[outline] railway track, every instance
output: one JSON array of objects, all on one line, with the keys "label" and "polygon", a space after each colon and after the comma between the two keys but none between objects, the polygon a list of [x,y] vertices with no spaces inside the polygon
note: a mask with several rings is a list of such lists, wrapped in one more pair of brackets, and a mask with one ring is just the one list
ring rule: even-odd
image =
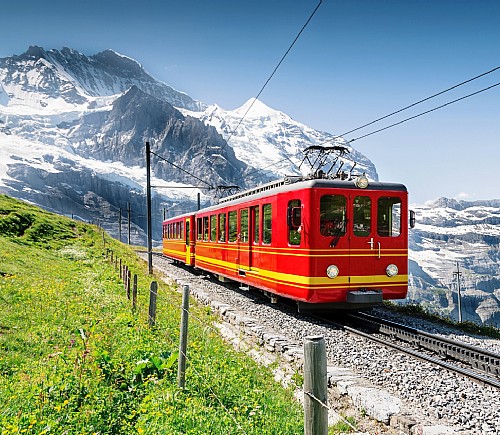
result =
[{"label": "railway track", "polygon": [[[463,343],[454,341],[419,330],[382,319],[363,313],[357,313],[348,315],[348,320],[340,326],[348,332],[397,350],[417,358],[440,366],[448,370],[462,375],[482,384],[492,386],[500,389],[500,355]],[[331,323],[339,323],[323,318],[321,320]]]}]

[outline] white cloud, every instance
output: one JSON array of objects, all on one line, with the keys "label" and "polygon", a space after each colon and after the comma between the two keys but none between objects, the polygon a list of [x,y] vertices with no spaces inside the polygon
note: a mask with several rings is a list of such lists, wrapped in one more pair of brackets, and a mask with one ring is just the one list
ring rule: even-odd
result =
[{"label": "white cloud", "polygon": [[461,192],[457,194],[454,199],[460,200],[464,200],[470,198],[471,196],[471,195],[465,192]]}]

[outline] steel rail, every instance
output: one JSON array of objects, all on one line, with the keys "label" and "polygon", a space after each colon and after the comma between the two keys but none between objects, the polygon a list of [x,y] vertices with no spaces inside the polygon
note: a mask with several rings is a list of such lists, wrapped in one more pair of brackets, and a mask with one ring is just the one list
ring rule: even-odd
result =
[{"label": "steel rail", "polygon": [[[481,374],[476,371],[458,366],[445,361],[440,358],[437,358],[385,340],[381,338],[376,337],[369,333],[367,333],[353,327],[339,324],[321,317],[322,321],[340,326],[344,330],[350,333],[367,339],[374,342],[410,355],[416,358],[442,367],[452,372],[458,373],[466,377],[470,378],[479,383],[500,389],[500,380]],[[361,316],[357,318],[367,322]],[[413,329],[399,324],[403,328]],[[381,319],[372,318],[379,322]],[[455,346],[462,344],[455,342]],[[430,351],[434,349],[426,349]],[[375,320],[369,320],[372,322]]]},{"label": "steel rail", "polygon": [[389,335],[412,344],[418,347],[426,349],[436,353],[444,358],[449,358],[461,362],[490,375],[495,376],[500,378],[500,355],[494,353],[468,344],[452,340],[432,334],[394,322],[372,316],[365,313],[358,313],[351,317],[363,319],[361,321],[371,323],[377,331],[383,334]]}]

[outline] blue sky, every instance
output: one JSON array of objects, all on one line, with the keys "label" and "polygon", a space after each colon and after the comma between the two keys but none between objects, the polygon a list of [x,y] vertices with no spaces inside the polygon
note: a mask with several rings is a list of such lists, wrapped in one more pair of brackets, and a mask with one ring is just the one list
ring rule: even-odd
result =
[{"label": "blue sky", "polygon": [[[316,129],[341,134],[500,65],[500,0],[324,0],[318,11],[261,96],[263,102]],[[68,46],[89,55],[110,48],[136,59],[155,77],[201,101],[231,109],[238,107],[258,92],[320,0],[193,1],[72,0],[30,1],[3,2],[0,8],[0,58],[22,53],[32,44],[48,49]],[[352,143],[374,162],[383,181],[402,182],[408,186],[411,201],[419,203],[443,196],[474,200],[500,198],[500,184],[497,180],[500,164],[500,90],[500,86],[491,90],[412,121]],[[347,136],[351,139],[499,82],[500,74],[499,70],[485,77],[387,120]]]}]

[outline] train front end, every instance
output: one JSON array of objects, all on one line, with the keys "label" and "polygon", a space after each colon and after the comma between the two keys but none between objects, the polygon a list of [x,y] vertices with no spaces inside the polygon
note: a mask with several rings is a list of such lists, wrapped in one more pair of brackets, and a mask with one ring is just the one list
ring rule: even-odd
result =
[{"label": "train front end", "polygon": [[301,309],[322,308],[329,307],[339,309],[356,309],[378,305],[384,300],[402,299],[406,297],[408,286],[408,196],[406,188],[402,184],[371,182],[362,177],[354,183],[345,183],[319,180],[315,182],[310,195],[309,213],[304,213],[302,226],[309,236],[311,283],[308,300],[298,302]]}]

